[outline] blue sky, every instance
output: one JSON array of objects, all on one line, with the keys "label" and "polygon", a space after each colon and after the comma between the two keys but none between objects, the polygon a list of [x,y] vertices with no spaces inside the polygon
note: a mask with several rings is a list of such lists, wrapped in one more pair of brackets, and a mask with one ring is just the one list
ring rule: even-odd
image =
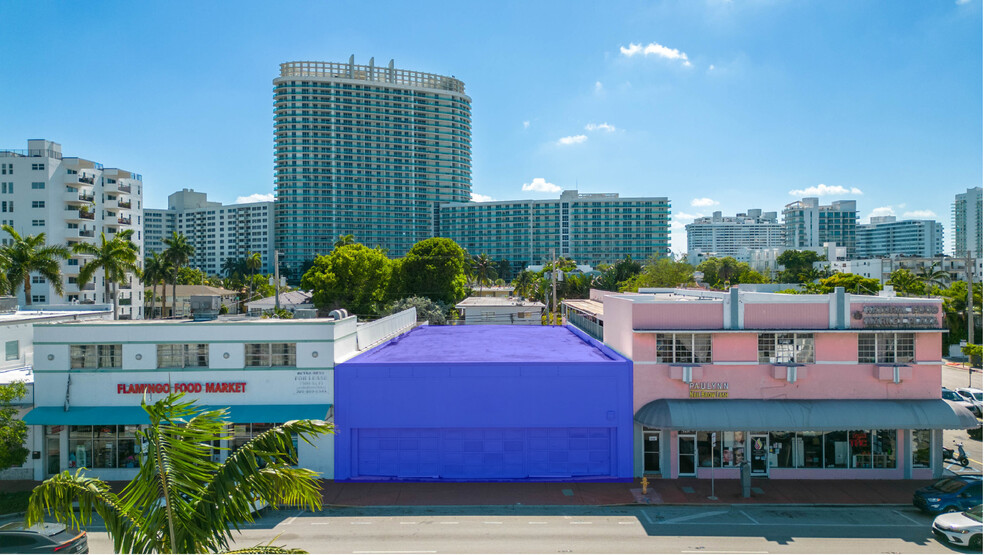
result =
[{"label": "blue sky", "polygon": [[917,2],[865,1],[696,0],[676,2],[251,2],[0,2],[0,148],[26,148],[27,138],[48,138],[62,143],[65,152],[144,174],[146,207],[164,207],[169,193],[189,186],[223,202],[273,191],[272,82],[284,60],[345,61],[353,53],[358,63],[396,61],[397,67],[458,76],[473,100],[473,193],[495,199],[556,197],[560,189],[670,197],[674,214],[673,251],[685,250],[684,223],[718,209],[729,215],[752,207],[780,211],[787,202],[822,191],[822,200],[857,199],[862,216],[893,213],[900,217],[936,217],[948,229],[952,195],[982,183],[982,0]]}]

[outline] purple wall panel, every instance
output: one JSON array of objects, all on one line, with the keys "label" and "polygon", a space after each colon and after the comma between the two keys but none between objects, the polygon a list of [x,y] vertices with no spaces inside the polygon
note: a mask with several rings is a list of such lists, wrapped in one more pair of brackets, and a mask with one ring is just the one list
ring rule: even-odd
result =
[{"label": "purple wall panel", "polygon": [[[632,479],[632,363],[586,337],[571,333],[607,356],[594,360],[546,362],[542,351],[537,362],[492,361],[488,362],[367,362],[375,357],[338,364],[335,370],[336,480],[361,479],[435,479],[463,481],[545,479]],[[494,328],[486,334],[489,345],[497,345]],[[543,346],[545,352],[551,348],[548,340]],[[440,341],[431,348],[440,351]]]}]

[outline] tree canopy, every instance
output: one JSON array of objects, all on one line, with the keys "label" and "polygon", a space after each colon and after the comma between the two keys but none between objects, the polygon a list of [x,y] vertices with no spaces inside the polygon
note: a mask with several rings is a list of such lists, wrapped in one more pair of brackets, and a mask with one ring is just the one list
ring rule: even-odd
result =
[{"label": "tree canopy", "polygon": [[703,281],[715,288],[722,288],[743,283],[766,283],[770,280],[750,267],[748,263],[738,261],[732,257],[709,258],[697,266],[696,270],[704,274]]},{"label": "tree canopy", "polygon": [[426,297],[415,296],[395,301],[386,306],[381,316],[387,316],[393,314],[412,308],[416,308],[416,317],[418,322],[427,322],[432,325],[445,325],[447,320],[448,307],[441,302],[437,302]]},{"label": "tree canopy", "polygon": [[360,244],[338,246],[328,255],[321,255],[316,258],[313,265],[302,277],[301,285],[303,289],[312,291],[313,302],[319,310],[330,310],[338,308],[344,308],[355,314],[376,314],[385,302],[392,268],[392,263],[382,250],[370,248]]},{"label": "tree canopy", "polygon": [[397,297],[422,297],[452,305],[464,298],[466,279],[465,275],[466,253],[456,242],[447,238],[430,238],[416,243],[408,252],[394,269],[393,278]]},{"label": "tree canopy", "polygon": [[643,267],[640,273],[627,280],[620,288],[621,291],[637,291],[642,287],[676,287],[692,283],[694,267],[685,262],[676,261],[666,257],[654,257],[649,259]]},{"label": "tree canopy", "polygon": [[591,287],[597,289],[616,292],[622,284],[633,277],[639,274],[642,270],[642,264],[628,256],[605,268],[601,275],[595,277],[592,281]]},{"label": "tree canopy", "polygon": [[28,431],[27,425],[23,421],[16,417],[18,409],[11,404],[26,395],[27,391],[25,384],[21,382],[15,382],[8,384],[0,385],[0,471],[22,464],[26,461],[29,450],[24,447]]},{"label": "tree canopy", "polygon": [[800,251],[794,250],[786,250],[777,257],[777,263],[785,268],[777,274],[776,281],[780,283],[803,283],[815,280],[820,277],[813,267],[813,263],[826,260],[826,257],[813,251],[805,250]]}]

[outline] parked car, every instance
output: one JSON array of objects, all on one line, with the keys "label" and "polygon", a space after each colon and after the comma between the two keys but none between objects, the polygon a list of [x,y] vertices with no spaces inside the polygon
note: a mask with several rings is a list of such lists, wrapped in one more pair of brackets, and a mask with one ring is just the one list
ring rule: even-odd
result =
[{"label": "parked car", "polygon": [[977,415],[976,409],[974,404],[968,401],[955,391],[944,387],[942,390],[942,399],[953,402],[966,408],[973,413]]},{"label": "parked car", "polygon": [[966,430],[970,439],[981,440],[984,435],[984,427],[980,422],[976,428],[971,428]]},{"label": "parked car", "polygon": [[952,544],[971,547],[980,551],[982,544],[982,505],[978,505],[968,511],[956,513],[946,513],[939,516],[933,521],[932,531],[938,538]]},{"label": "parked car", "polygon": [[62,554],[89,553],[86,532],[67,528],[64,524],[54,523],[46,523],[25,527],[21,521],[4,524],[0,528],[0,553],[57,553]]},{"label": "parked car", "polygon": [[961,388],[956,390],[956,393],[962,397],[966,401],[974,405],[974,409],[972,411],[976,416],[981,417],[982,415],[982,402],[984,402],[984,391],[976,388]]},{"label": "parked car", "polygon": [[980,475],[959,475],[942,479],[931,485],[917,490],[913,496],[913,505],[926,512],[934,514],[964,511],[981,504],[982,504],[982,479]]}]

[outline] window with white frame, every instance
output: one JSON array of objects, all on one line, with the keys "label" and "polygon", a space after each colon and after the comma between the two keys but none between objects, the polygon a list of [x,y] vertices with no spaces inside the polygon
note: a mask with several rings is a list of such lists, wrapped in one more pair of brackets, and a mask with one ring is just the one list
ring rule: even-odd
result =
[{"label": "window with white frame", "polygon": [[711,351],[711,334],[679,333],[656,334],[657,351],[656,356],[656,363],[673,364],[693,364],[708,363],[712,362]]},{"label": "window with white frame", "polygon": [[5,348],[5,360],[9,361],[14,360],[18,360],[20,357],[19,344],[19,340],[14,340],[10,341],[6,341]]},{"label": "window with white frame", "polygon": [[860,333],[858,340],[858,363],[887,364],[910,363],[914,361],[914,333],[897,333],[887,332],[885,333]]},{"label": "window with white frame", "polygon": [[208,344],[157,344],[157,368],[209,367],[209,351]]},{"label": "window with white frame", "polygon": [[122,365],[122,344],[90,344],[86,345],[70,345],[70,367],[73,369],[90,368],[120,368]]},{"label": "window with white frame", "polygon": [[797,364],[815,363],[814,342],[814,333],[760,333],[758,337],[759,364]]},{"label": "window with white frame", "polygon": [[260,343],[256,344],[246,344],[245,349],[246,367],[291,367],[296,366],[296,343]]}]

